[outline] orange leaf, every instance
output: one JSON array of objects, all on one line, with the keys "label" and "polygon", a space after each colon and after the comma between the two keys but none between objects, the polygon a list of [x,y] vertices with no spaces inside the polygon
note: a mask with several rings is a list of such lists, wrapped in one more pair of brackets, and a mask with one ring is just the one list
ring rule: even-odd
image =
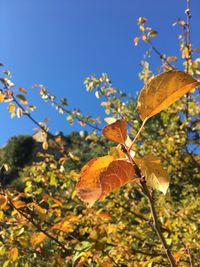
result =
[{"label": "orange leaf", "polygon": [[98,200],[101,194],[101,187],[99,179],[100,174],[104,169],[108,167],[108,165],[115,159],[111,156],[109,155],[103,157],[95,158],[89,161],[81,170],[80,175],[80,179],[76,187],[79,198],[90,205],[91,205],[97,200]]},{"label": "orange leaf", "polygon": [[111,162],[107,169],[101,173],[100,178],[101,190],[101,194],[100,198],[102,199],[114,190],[119,188],[127,183],[131,181],[134,176],[134,169],[132,164],[126,160],[122,159],[118,159]]},{"label": "orange leaf", "polygon": [[104,136],[105,137],[110,140],[121,144],[125,144],[127,137],[127,124],[125,120],[117,120],[117,121],[108,125],[103,128],[102,132]]},{"label": "orange leaf", "polygon": [[36,246],[43,242],[46,238],[47,237],[44,233],[40,232],[38,233],[34,233],[31,238],[31,243],[34,248]]},{"label": "orange leaf", "polygon": [[17,201],[13,201],[13,205],[17,208],[22,208],[27,206],[28,205],[24,202],[20,200],[15,200]]},{"label": "orange leaf", "polygon": [[105,157],[96,158],[91,160],[82,168],[81,172],[81,176],[79,181],[77,185],[77,193],[80,199],[92,206],[94,202],[105,197],[114,190],[122,186],[131,181],[134,176],[134,171],[133,166],[128,160],[124,159],[120,159],[114,160],[113,156],[103,156]]},{"label": "orange leaf", "polygon": [[2,195],[0,195],[0,209],[4,209],[6,207],[7,203],[8,202],[6,197]]},{"label": "orange leaf", "polygon": [[9,259],[13,262],[15,262],[18,258],[18,253],[19,255],[17,247],[15,247],[11,248],[11,250],[9,252]]}]

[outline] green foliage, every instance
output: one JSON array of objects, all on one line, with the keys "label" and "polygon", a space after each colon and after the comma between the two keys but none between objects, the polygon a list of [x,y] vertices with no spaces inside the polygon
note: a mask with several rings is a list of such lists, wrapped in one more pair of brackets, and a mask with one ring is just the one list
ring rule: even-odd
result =
[{"label": "green foliage", "polygon": [[9,165],[13,169],[17,169],[21,168],[30,161],[32,156],[34,145],[34,141],[32,137],[31,136],[27,136],[19,135],[21,136],[16,136],[11,138],[8,142],[4,149],[4,152],[3,161]]}]

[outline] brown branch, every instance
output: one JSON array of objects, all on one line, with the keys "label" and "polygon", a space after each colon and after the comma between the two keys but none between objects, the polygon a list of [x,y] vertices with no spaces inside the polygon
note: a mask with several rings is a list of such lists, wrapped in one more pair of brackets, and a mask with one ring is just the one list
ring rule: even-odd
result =
[{"label": "brown branch", "polygon": [[168,245],[167,244],[165,239],[161,230],[160,223],[159,223],[155,207],[154,203],[154,199],[152,194],[150,192],[147,186],[145,181],[143,182],[141,181],[142,188],[143,192],[145,195],[148,201],[150,208],[153,221],[153,226],[160,240],[170,263],[172,267],[175,267],[176,265],[176,263],[174,258],[172,255]]},{"label": "brown branch", "polygon": [[145,178],[144,179],[140,181],[141,187],[142,187],[142,191],[144,195],[147,199],[149,204],[150,209],[153,222],[153,226],[160,241],[164,249],[164,251],[170,263],[171,267],[175,267],[177,266],[174,258],[167,243],[161,230],[161,227],[158,219],[157,214],[155,207],[153,195],[150,192],[146,184],[145,177],[143,177],[141,173],[140,170],[132,158],[127,148],[126,150],[126,154],[132,164],[133,164],[135,172],[137,176],[137,177],[141,177]]}]

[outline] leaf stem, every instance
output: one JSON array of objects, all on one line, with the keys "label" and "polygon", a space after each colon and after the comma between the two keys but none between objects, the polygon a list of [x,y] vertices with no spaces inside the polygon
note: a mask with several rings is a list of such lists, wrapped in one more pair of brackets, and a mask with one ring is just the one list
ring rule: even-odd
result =
[{"label": "leaf stem", "polygon": [[148,119],[148,117],[146,117],[143,122],[140,128],[133,141],[130,147],[129,146],[128,151],[129,153],[132,148],[137,139],[140,135],[141,131],[143,130],[144,126]]}]

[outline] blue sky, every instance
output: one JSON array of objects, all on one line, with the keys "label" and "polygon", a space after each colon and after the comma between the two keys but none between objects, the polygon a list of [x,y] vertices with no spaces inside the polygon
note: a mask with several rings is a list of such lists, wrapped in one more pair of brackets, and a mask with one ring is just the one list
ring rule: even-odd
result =
[{"label": "blue sky", "polygon": [[[83,83],[84,78],[93,73],[99,75],[103,72],[108,73],[114,85],[122,90],[135,96],[140,89],[142,85],[137,76],[140,69],[139,64],[145,50],[146,45],[133,46],[133,39],[138,33],[136,22],[139,16],[147,17],[150,25],[158,31],[159,35],[155,42],[162,52],[171,55],[178,53],[178,35],[180,30],[176,27],[172,27],[172,23],[178,18],[184,18],[184,12],[186,5],[186,0],[170,0],[166,1],[154,0],[100,0],[0,0],[0,7],[1,12],[0,19],[0,61],[12,72],[15,85],[25,87],[29,93],[29,102],[38,106],[37,110],[34,115],[38,121],[42,121],[46,116],[50,118],[50,128],[53,133],[59,130],[68,133],[73,130],[79,130],[84,129],[77,125],[72,127],[67,124],[65,117],[59,114],[48,105],[43,103],[39,98],[37,93],[31,88],[33,84],[44,84],[48,90],[60,98],[66,97],[71,108],[76,107],[80,108],[84,114],[90,114],[96,116],[104,116],[103,110],[93,94],[86,92]],[[19,134],[32,134],[35,127],[27,118],[11,120],[5,105],[0,105],[1,120],[0,129],[1,133],[0,140],[0,145],[4,145],[11,136]],[[200,0],[192,0],[191,6],[192,10],[192,41],[195,47],[200,47],[200,19],[199,15],[200,7]],[[153,56],[151,60],[152,67],[155,67],[158,62],[157,56]]]}]

